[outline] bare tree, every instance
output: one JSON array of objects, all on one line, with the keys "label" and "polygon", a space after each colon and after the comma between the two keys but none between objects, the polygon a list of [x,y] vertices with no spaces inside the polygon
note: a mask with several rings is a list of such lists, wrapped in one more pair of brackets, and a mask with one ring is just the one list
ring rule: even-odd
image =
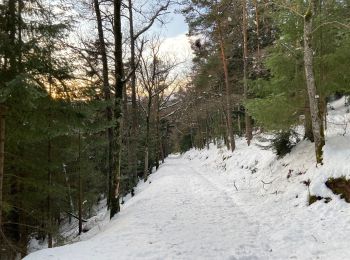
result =
[{"label": "bare tree", "polygon": [[[141,66],[139,70],[140,80],[140,84],[144,93],[144,97],[146,101],[146,106],[143,110],[146,117],[146,132],[144,154],[144,180],[146,181],[149,174],[150,131],[152,117],[155,117],[155,122],[156,132],[159,131],[159,119],[160,99],[159,95],[174,84],[176,77],[172,76],[173,69],[178,65],[170,60],[160,56],[160,45],[159,40],[153,40],[151,43],[149,56],[143,55],[141,57]],[[156,149],[160,148],[158,142]],[[159,139],[159,132],[157,137]],[[152,113],[153,110],[156,113]]]},{"label": "bare tree", "polygon": [[128,154],[130,156],[129,163],[129,170],[135,180],[137,177],[137,149],[135,149],[137,146],[137,138],[136,138],[138,130],[137,117],[138,111],[137,107],[136,90],[137,78],[135,72],[137,68],[136,55],[136,43],[138,39],[152,27],[156,20],[160,19],[160,16],[164,15],[170,4],[170,0],[166,1],[158,7],[145,24],[140,30],[136,31],[134,27],[134,8],[132,0],[128,0],[129,25],[130,39],[130,65],[131,75],[130,79],[131,95],[131,101],[132,105],[131,114],[130,142]]}]

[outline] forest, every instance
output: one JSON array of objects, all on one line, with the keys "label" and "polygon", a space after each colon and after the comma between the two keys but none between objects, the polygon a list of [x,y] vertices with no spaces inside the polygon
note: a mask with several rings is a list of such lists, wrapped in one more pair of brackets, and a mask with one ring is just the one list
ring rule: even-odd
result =
[{"label": "forest", "polygon": [[[138,183],[151,183],[150,176],[166,163],[169,155],[182,154],[192,149],[209,149],[212,144],[225,148],[233,157],[240,152],[242,139],[246,147],[255,146],[254,140],[270,139],[266,149],[271,149],[279,159],[290,153],[299,142],[306,140],[313,143],[309,163],[319,168],[327,167],[327,130],[333,127],[328,115],[334,108],[329,103],[343,98],[347,114],[350,108],[350,0],[151,0],[1,0],[0,5],[0,260],[20,259],[31,253],[28,249],[31,241],[35,239],[49,248],[65,245],[71,239],[89,231],[89,219],[97,214],[99,205],[106,205],[110,221],[122,212],[126,197],[134,197]],[[184,66],[185,61],[166,53],[159,28],[165,28],[175,14],[183,16],[188,28],[186,36],[191,48],[191,66]],[[343,116],[344,120],[337,124],[345,137],[350,130],[350,118]],[[68,239],[62,232],[62,226],[72,229],[72,236]],[[344,160],[336,163],[346,167],[348,161]],[[345,182],[350,191],[350,179]]]}]

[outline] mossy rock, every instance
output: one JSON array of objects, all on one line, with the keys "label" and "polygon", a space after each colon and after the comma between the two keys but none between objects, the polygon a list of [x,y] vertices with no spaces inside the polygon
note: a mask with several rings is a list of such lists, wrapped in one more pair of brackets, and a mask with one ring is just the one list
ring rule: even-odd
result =
[{"label": "mossy rock", "polygon": [[339,195],[340,195],[340,198],[345,199],[346,203],[350,203],[350,180],[349,180],[344,177],[339,177],[341,178],[331,178],[326,181],[326,185],[334,194]]},{"label": "mossy rock", "polygon": [[324,198],[324,197],[314,195],[310,195],[309,198],[309,205],[310,205],[318,201],[323,200],[324,200],[325,203],[329,203],[331,200],[331,198],[327,197]]}]

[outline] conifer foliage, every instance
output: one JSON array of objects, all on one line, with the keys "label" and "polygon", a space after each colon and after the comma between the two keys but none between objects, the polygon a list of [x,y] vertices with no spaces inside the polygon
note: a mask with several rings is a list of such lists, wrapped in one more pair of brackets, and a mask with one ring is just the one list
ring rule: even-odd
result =
[{"label": "conifer foliage", "polygon": [[[150,6],[147,12],[135,3],[118,1],[91,1],[8,0],[0,2],[0,141],[0,259],[13,259],[26,256],[29,240],[37,239],[51,248],[67,242],[59,229],[68,223],[77,227],[77,236],[86,230],[85,221],[94,214],[95,206],[105,198],[110,210],[111,218],[119,212],[123,197],[133,190],[139,178],[143,178],[145,144],[142,142],[147,128],[148,134],[148,157],[146,165],[158,167],[170,151],[169,144],[171,113],[168,107],[173,92],[165,93],[164,82],[159,80],[150,100],[138,92],[136,82],[141,69],[141,59],[147,39],[143,35],[157,21],[161,21],[169,6],[171,1],[159,1]],[[148,116],[152,114],[151,124],[146,127],[145,118],[141,112],[145,101],[151,104]],[[130,35],[122,33],[125,20],[129,22]],[[83,25],[92,31],[88,34],[80,34],[78,28]],[[165,73],[169,73],[175,66],[171,65]],[[131,91],[132,105],[128,102]],[[132,125],[127,121],[132,117]],[[129,16],[123,16],[128,10]],[[158,74],[157,79],[165,75]],[[141,22],[144,27],[137,27]],[[90,17],[92,11],[94,19]]]},{"label": "conifer foliage", "polygon": [[[327,101],[336,93],[343,95],[349,92],[349,73],[341,69],[350,62],[337,55],[341,53],[344,58],[350,53],[342,48],[348,44],[350,30],[348,14],[349,4],[345,1],[253,1],[234,0],[212,1],[182,1],[184,14],[190,27],[189,33],[193,40],[193,48],[195,55],[191,81],[185,95],[180,96],[188,106],[180,121],[187,121],[187,125],[178,126],[184,134],[180,136],[182,145],[187,148],[191,139],[191,146],[204,147],[213,141],[222,142],[229,148],[230,144],[229,129],[232,125],[235,133],[240,135],[244,133],[249,146],[252,132],[273,131],[276,135],[277,142],[281,133],[294,132],[294,127],[303,123],[305,130],[305,138],[315,143],[315,162],[323,164],[322,152],[325,142],[324,129],[327,125]],[[219,66],[224,56],[228,67],[228,77],[224,67]],[[229,100],[230,107],[225,106],[225,99]],[[229,92],[225,91],[225,85],[228,86]],[[225,52],[223,56],[222,45],[223,44]],[[223,32],[220,39],[220,28]]]}]

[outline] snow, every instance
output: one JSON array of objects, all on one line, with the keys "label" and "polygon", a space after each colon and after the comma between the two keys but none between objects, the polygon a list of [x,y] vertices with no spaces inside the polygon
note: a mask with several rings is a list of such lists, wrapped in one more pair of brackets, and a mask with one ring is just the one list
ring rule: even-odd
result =
[{"label": "snow", "polygon": [[[108,223],[100,212],[99,221],[103,222],[99,228],[95,227],[81,238],[81,242],[51,249],[46,249],[30,254],[25,260],[102,259],[250,259],[349,259],[350,253],[350,205],[329,190],[324,183],[329,177],[350,176],[350,135],[342,129],[340,124],[329,124],[326,136],[326,145],[324,149],[324,166],[315,166],[314,144],[303,140],[287,155],[279,161],[273,151],[260,148],[263,141],[254,140],[252,145],[248,147],[243,139],[238,139],[236,152],[232,153],[223,147],[218,147],[212,144],[208,150],[192,150],[182,155],[174,155],[168,158],[156,173],[152,174],[147,183],[140,183],[136,190],[136,196],[127,200],[119,214]],[[331,104],[336,109],[329,111],[329,120],[338,123],[349,117],[341,99]],[[318,201],[308,207],[308,194],[332,198],[331,202]],[[311,184],[308,188],[304,183],[310,180]]]}]

